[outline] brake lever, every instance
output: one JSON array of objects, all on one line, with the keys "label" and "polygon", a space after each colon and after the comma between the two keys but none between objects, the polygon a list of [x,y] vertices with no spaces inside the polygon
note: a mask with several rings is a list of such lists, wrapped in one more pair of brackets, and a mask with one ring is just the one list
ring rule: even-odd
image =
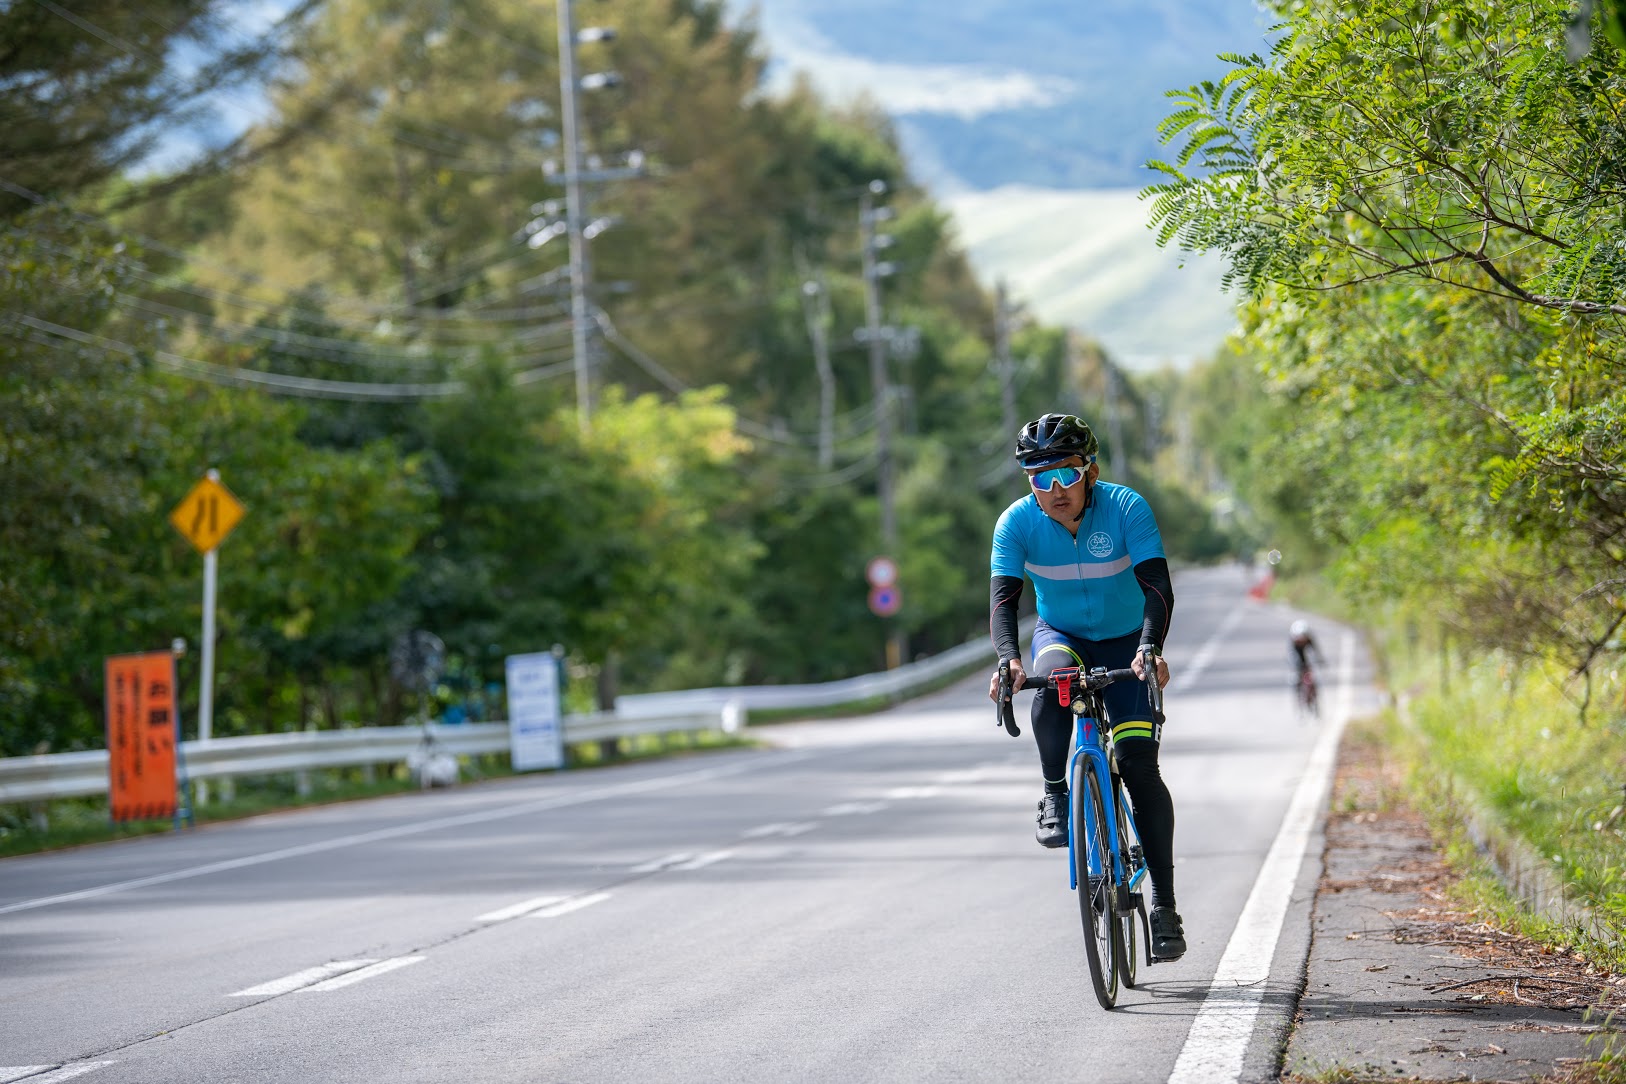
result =
[{"label": "brake lever", "polygon": [[999,666],[999,680],[996,701],[996,725],[1003,725],[1007,732],[1014,737],[1020,736],[1021,731],[1015,720],[1014,715],[1009,667],[1009,662],[1002,660]]},{"label": "brake lever", "polygon": [[1164,720],[1164,700],[1163,689],[1159,681],[1157,662],[1158,658],[1149,647],[1141,651],[1145,675],[1144,680],[1148,685],[1149,704],[1154,713],[1157,722],[1161,724]]}]

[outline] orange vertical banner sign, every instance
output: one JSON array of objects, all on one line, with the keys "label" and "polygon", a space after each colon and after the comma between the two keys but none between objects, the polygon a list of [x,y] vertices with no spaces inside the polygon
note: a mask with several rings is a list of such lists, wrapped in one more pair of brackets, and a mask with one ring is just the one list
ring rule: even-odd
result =
[{"label": "orange vertical banner sign", "polygon": [[168,651],[112,656],[105,659],[105,697],[111,819],[117,821],[174,817],[177,803],[176,768],[176,703],[174,654]]}]

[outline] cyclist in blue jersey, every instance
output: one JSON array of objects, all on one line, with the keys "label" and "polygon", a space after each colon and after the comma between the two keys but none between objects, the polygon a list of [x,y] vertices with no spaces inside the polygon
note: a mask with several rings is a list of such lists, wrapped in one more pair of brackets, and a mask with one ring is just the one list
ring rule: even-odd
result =
[{"label": "cyclist in blue jersey", "polygon": [[[1130,798],[1153,889],[1152,954],[1161,959],[1178,958],[1187,949],[1173,890],[1173,805],[1157,763],[1162,724],[1153,711],[1145,680],[1150,669],[1162,687],[1170,677],[1161,653],[1173,606],[1172,582],[1155,519],[1144,498],[1128,487],[1098,481],[1098,442],[1088,425],[1073,415],[1049,413],[1025,426],[1018,436],[1015,455],[1027,475],[1032,492],[1006,508],[995,527],[991,560],[991,633],[1001,662],[1007,664],[1014,688],[1027,677],[1020,655],[1017,612],[1024,576],[1034,583],[1038,620],[1031,646],[1035,677],[1067,666],[1133,668],[1143,682],[1119,682],[1104,691],[1117,761]],[[1035,696],[1032,719],[1044,781],[1036,837],[1046,848],[1067,846],[1067,763],[1074,729],[1071,715],[1050,688]],[[998,671],[990,680],[990,698],[997,696]]]}]

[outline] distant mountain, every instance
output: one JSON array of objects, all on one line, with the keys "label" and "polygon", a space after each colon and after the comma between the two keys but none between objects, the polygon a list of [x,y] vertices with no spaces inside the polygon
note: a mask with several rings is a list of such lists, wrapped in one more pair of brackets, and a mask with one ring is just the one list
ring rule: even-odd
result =
[{"label": "distant mountain", "polygon": [[800,70],[832,98],[866,94],[894,116],[913,172],[951,209],[975,267],[987,281],[1004,276],[1020,301],[1048,322],[1074,326],[1101,340],[1122,363],[1135,368],[1185,364],[1212,351],[1234,325],[1234,298],[1220,293],[1220,262],[1156,248],[1135,191],[1152,179],[1143,163],[1164,154],[1155,127],[1170,109],[1165,91],[1222,75],[1227,66],[1216,54],[1262,52],[1269,18],[1247,0],[758,0],[752,9],[773,56],[772,78],[786,80]]},{"label": "distant mountain", "polygon": [[1165,91],[1219,75],[1227,68],[1217,53],[1262,51],[1267,18],[1250,0],[853,0],[759,0],[756,10],[774,56],[783,70],[807,70],[828,90],[841,94],[864,88],[894,115],[925,180],[939,190],[983,190],[1010,183],[1059,188],[1135,187],[1147,181],[1144,161],[1161,153],[1154,129],[1169,109]]}]

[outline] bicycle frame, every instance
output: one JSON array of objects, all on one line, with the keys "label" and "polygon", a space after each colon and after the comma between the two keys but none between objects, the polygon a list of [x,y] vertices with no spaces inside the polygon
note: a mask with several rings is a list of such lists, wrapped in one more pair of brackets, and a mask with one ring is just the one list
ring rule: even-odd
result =
[{"label": "bicycle frame", "polygon": [[[1126,884],[1123,841],[1118,836],[1117,810],[1125,804],[1122,790],[1113,775],[1107,732],[1103,725],[1107,718],[1099,690],[1080,689],[1077,707],[1070,704],[1072,690],[1069,680],[1063,704],[1074,708],[1074,738],[1066,778],[1070,781],[1080,757],[1086,759],[1098,782],[1103,799],[1108,803],[1106,833],[1112,863],[1113,881],[1129,892],[1133,892],[1147,873],[1143,865]],[[1069,819],[1069,867],[1070,887],[1077,891],[1079,865],[1077,852],[1080,826]],[[1085,855],[1087,875],[1092,877],[1103,876],[1105,863],[1102,856],[1094,854],[1092,849]],[[1085,839],[1094,839],[1093,825],[1085,824]],[[1058,682],[1058,695],[1064,686]]]}]

